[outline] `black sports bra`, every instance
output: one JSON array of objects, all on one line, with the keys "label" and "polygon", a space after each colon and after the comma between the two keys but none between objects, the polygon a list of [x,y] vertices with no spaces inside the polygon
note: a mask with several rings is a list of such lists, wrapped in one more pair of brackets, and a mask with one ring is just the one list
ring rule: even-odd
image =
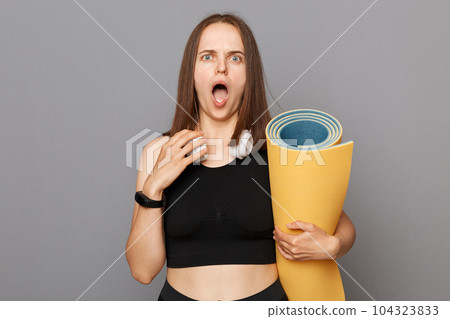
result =
[{"label": "black sports bra", "polygon": [[263,150],[254,155],[253,153],[241,160],[236,158],[230,163],[224,166],[212,168],[199,164],[190,164],[170,186],[164,190],[166,201],[164,220],[164,229],[167,263],[167,267],[178,268],[207,265],[228,264],[268,264],[276,262],[275,245],[273,238],[274,225],[271,199],[268,195],[270,191],[269,176],[267,163],[267,150]]}]

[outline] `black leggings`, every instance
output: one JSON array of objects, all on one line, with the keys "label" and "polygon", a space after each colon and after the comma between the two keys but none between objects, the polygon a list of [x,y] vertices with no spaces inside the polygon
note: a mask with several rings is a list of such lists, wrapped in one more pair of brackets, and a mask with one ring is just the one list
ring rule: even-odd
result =
[{"label": "black leggings", "polygon": [[[277,280],[268,287],[261,291],[255,294],[245,298],[236,300],[237,301],[289,301],[278,277]],[[158,298],[158,301],[198,301],[179,292],[172,287],[168,282],[166,277],[166,280]]]}]

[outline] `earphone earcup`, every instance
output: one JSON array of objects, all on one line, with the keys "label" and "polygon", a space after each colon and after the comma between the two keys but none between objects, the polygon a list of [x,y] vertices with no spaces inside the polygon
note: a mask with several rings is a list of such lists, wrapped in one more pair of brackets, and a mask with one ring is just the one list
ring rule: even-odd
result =
[{"label": "earphone earcup", "polygon": [[251,153],[253,146],[253,139],[252,135],[250,131],[245,129],[246,130],[243,130],[240,136],[240,140],[238,145],[236,146],[229,146],[229,151],[232,156],[237,158],[242,159],[249,155]]}]

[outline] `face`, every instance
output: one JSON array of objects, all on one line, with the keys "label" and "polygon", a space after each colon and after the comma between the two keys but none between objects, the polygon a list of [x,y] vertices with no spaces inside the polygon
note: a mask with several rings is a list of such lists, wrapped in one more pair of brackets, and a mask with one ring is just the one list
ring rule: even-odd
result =
[{"label": "face", "polygon": [[[245,55],[243,43],[238,29],[231,25],[226,23],[214,23],[205,28],[203,32],[200,40],[195,64],[194,77],[195,88],[200,106],[200,112],[216,120],[222,120],[230,117],[237,112],[240,105],[244,90],[246,79]],[[220,81],[224,87],[214,85]]]}]

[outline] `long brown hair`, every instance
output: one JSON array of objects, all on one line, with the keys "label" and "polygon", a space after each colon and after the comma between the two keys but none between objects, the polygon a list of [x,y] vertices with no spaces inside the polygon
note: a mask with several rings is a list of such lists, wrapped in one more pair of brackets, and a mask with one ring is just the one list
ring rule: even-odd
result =
[{"label": "long brown hair", "polygon": [[[243,94],[241,105],[238,110],[238,119],[231,139],[239,143],[239,136],[243,129],[251,130],[254,143],[265,138],[265,129],[271,118],[270,112],[268,110],[265,91],[262,62],[256,41],[251,30],[244,20],[234,14],[229,13],[227,14],[214,14],[207,17],[200,22],[195,28],[191,34],[186,44],[179,75],[177,98],[177,104],[176,109],[172,123],[171,129],[163,134],[170,137],[179,131],[184,129],[195,130],[196,124],[193,118],[199,123],[199,104],[195,90],[194,81],[194,71],[198,48],[201,36],[204,29],[211,24],[216,23],[227,23],[237,28],[241,36],[246,57],[246,82]],[[266,142],[259,148],[262,150],[266,149]],[[256,120],[254,125],[251,124]]]}]

